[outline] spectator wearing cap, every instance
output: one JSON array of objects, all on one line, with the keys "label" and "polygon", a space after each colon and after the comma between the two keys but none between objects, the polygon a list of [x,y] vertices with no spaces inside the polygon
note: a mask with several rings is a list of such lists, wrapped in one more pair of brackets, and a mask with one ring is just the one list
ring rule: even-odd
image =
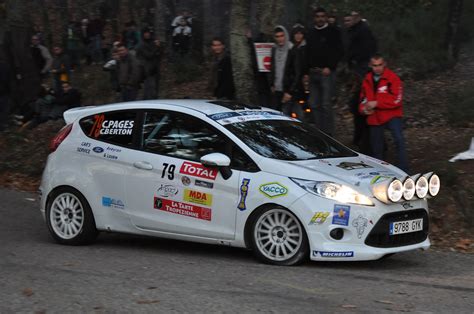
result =
[{"label": "spectator wearing cap", "polygon": [[335,130],[334,117],[331,100],[333,94],[335,75],[338,63],[343,55],[343,49],[340,31],[337,28],[329,26],[327,19],[327,11],[322,8],[318,8],[313,11],[314,26],[310,28],[306,39],[307,43],[307,68],[305,72],[309,74],[304,79],[309,79],[310,87],[310,98],[309,102],[313,113],[316,126],[324,132],[332,136]]},{"label": "spectator wearing cap", "polygon": [[136,49],[136,56],[143,66],[144,82],[143,89],[144,87],[144,92],[143,99],[156,99],[158,96],[158,91],[160,75],[161,51],[161,45],[159,40],[154,38],[153,28],[147,27],[142,30],[142,41]]},{"label": "spectator wearing cap", "polygon": [[293,46],[290,50],[287,58],[284,73],[284,79],[283,83],[284,87],[282,111],[287,115],[291,116],[293,112],[301,119],[303,116],[303,111],[301,106],[299,105],[298,100],[302,99],[304,94],[304,89],[302,81],[304,68],[305,68],[306,54],[305,28],[302,24],[298,23],[292,27],[292,40]]}]

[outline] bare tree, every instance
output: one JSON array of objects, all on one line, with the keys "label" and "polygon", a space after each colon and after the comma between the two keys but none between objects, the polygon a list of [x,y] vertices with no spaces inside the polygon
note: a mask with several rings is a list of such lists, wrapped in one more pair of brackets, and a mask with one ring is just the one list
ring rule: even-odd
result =
[{"label": "bare tree", "polygon": [[447,55],[450,62],[454,62],[457,60],[459,49],[459,42],[458,33],[459,27],[461,23],[461,18],[463,10],[463,0],[449,0],[449,6],[448,27],[446,37],[446,41]]},{"label": "bare tree", "polygon": [[254,90],[253,74],[251,58],[251,51],[247,41],[246,33],[249,28],[250,5],[248,0],[234,0],[232,4],[231,14],[230,39],[231,56],[233,69],[233,76],[237,99],[244,102],[251,102],[255,99]]}]

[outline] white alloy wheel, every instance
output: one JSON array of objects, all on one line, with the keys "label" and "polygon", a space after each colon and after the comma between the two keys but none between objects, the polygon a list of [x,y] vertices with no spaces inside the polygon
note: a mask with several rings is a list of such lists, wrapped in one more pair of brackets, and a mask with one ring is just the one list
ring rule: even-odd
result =
[{"label": "white alloy wheel", "polygon": [[74,195],[70,193],[62,193],[55,198],[52,204],[50,218],[51,227],[58,236],[64,239],[71,239],[79,235],[83,227],[84,219],[84,209],[79,199]]},{"label": "white alloy wheel", "polygon": [[81,245],[90,243],[94,241],[98,234],[95,223],[94,217],[89,204],[83,195],[77,190],[71,187],[59,187],[51,192],[48,198],[46,209],[46,222],[53,239],[62,244],[73,245]]},{"label": "white alloy wheel", "polygon": [[300,253],[306,251],[307,242],[305,233],[299,221],[290,211],[280,208],[273,208],[262,213],[256,221],[253,230],[253,239],[255,248],[268,262],[281,265],[292,265],[301,261]]}]

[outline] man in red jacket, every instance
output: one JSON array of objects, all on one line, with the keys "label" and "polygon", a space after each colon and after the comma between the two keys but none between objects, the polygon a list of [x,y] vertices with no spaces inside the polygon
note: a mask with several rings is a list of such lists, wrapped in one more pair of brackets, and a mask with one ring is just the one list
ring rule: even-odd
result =
[{"label": "man in red jacket", "polygon": [[405,144],[402,129],[402,83],[400,79],[396,74],[386,67],[386,63],[384,59],[381,55],[374,55],[371,59],[369,64],[372,70],[366,76],[362,84],[359,108],[360,113],[367,116],[367,123],[370,128],[370,138],[373,157],[383,160],[384,144],[384,130],[389,129],[396,145],[398,158],[398,167],[405,171],[408,171],[408,164],[405,149]]}]

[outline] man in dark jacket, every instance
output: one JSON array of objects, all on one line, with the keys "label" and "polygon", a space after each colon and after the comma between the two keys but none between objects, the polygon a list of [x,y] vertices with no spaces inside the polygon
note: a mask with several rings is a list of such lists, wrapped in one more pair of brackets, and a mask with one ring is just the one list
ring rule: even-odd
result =
[{"label": "man in dark jacket", "polygon": [[376,51],[376,41],[367,23],[361,19],[360,15],[356,12],[350,12],[344,18],[344,24],[347,30],[347,38],[348,42],[347,53],[347,57],[348,67],[352,75],[352,85],[351,83],[352,96],[350,100],[350,108],[353,115],[354,127],[353,143],[359,147],[359,151],[365,154],[371,155],[371,150],[369,128],[366,122],[366,117],[360,114],[358,110],[359,98],[360,90],[363,80],[369,69],[369,64],[370,58]]},{"label": "man in dark jacket", "polygon": [[314,26],[309,30],[307,38],[307,49],[308,53],[307,62],[308,67],[307,71],[309,75],[310,83],[310,104],[315,120],[316,126],[328,134],[334,134],[334,114],[332,109],[331,98],[333,93],[334,83],[337,65],[343,54],[343,49],[340,31],[336,28],[329,26],[327,20],[327,12],[322,8],[317,8],[314,12]]},{"label": "man in dark jacket", "polygon": [[219,99],[227,99],[231,100],[234,99],[234,91],[235,93],[233,77],[232,66],[230,55],[226,53],[225,48],[224,42],[221,38],[215,37],[211,43],[211,48],[213,56],[210,79],[209,80],[209,89],[213,92],[213,96]]},{"label": "man in dark jacket", "polygon": [[144,94],[143,99],[156,99],[158,96],[158,91],[160,75],[161,48],[159,40],[153,38],[153,29],[148,27],[142,30],[142,41],[136,49],[136,55],[138,59],[142,64],[144,73]]},{"label": "man in dark jacket", "polygon": [[71,64],[69,56],[62,51],[64,50],[60,47],[54,47],[53,50],[54,56],[51,71],[53,74],[53,87],[56,94],[59,95],[62,93],[62,82],[71,80]]},{"label": "man in dark jacket", "polygon": [[137,99],[138,93],[142,79],[142,69],[136,57],[129,53],[128,49],[122,43],[116,48],[120,58],[117,66],[118,80],[121,92],[122,97],[122,101],[133,101]]},{"label": "man in dark jacket", "polygon": [[303,117],[303,111],[302,106],[297,102],[304,97],[304,88],[302,82],[306,59],[306,51],[305,30],[304,26],[298,23],[293,26],[292,31],[292,36],[293,46],[289,52],[289,53],[285,67],[283,86],[284,84],[284,90],[282,102],[283,102],[283,112],[287,115],[291,116],[294,112],[301,120]]}]

